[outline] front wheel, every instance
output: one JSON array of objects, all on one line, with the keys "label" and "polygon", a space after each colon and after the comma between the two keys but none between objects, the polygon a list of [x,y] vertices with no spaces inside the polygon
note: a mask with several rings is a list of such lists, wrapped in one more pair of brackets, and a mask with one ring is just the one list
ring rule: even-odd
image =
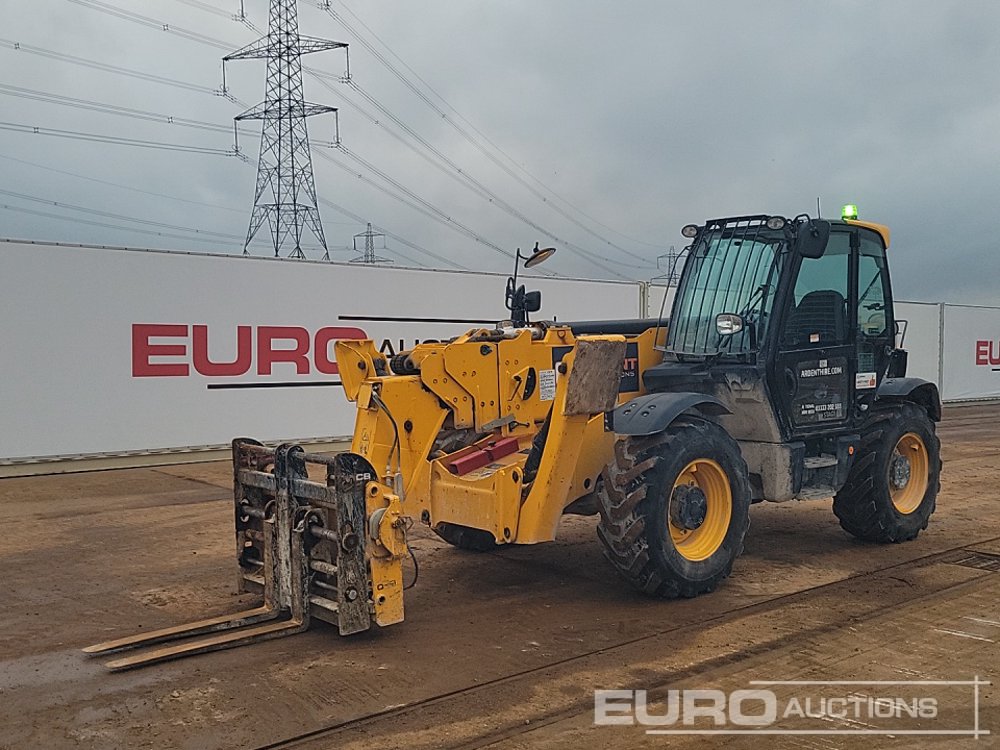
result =
[{"label": "front wheel", "polygon": [[645,593],[666,598],[689,597],[712,591],[731,571],[735,559],[741,552],[749,523],[750,491],[747,468],[736,442],[722,427],[703,419],[684,417],[656,436],[621,438],[616,443],[614,460],[606,467],[598,496],[600,515],[598,534],[608,559],[626,579]]},{"label": "front wheel", "polygon": [[924,409],[914,404],[903,404],[892,408],[882,409],[874,414],[863,432],[860,448],[844,487],[836,494],[833,507],[842,527],[854,536],[867,541],[886,543],[912,540],[926,527],[935,508],[940,484],[940,444],[934,425]]}]

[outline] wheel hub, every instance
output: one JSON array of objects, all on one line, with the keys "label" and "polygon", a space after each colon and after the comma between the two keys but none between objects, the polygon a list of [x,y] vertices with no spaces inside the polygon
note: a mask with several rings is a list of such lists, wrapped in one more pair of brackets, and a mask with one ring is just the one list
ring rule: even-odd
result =
[{"label": "wheel hub", "polygon": [[900,454],[896,454],[893,459],[890,468],[890,480],[894,489],[904,489],[909,483],[911,475],[911,463],[908,457]]},{"label": "wheel hub", "polygon": [[682,485],[675,488],[670,502],[670,521],[676,527],[689,532],[697,529],[705,522],[708,507],[707,498],[703,490],[695,485]]}]

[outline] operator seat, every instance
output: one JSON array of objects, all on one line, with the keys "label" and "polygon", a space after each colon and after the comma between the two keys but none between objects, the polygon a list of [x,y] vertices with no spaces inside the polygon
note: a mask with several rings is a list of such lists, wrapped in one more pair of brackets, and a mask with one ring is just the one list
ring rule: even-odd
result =
[{"label": "operator seat", "polygon": [[[835,290],[818,290],[807,293],[790,313],[786,326],[784,339],[786,344],[800,345],[813,343],[828,344],[845,342],[847,337],[847,326],[846,305],[844,296]],[[810,338],[817,333],[819,337],[818,342]]]}]

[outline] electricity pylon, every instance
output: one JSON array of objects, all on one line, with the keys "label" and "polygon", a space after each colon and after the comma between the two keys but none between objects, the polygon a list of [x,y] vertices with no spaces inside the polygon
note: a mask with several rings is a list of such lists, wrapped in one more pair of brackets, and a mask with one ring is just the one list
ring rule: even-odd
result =
[{"label": "electricity pylon", "polygon": [[344,43],[299,35],[297,0],[271,0],[267,35],[223,58],[223,63],[240,59],[267,59],[266,95],[263,102],[236,117],[235,121],[263,120],[254,203],[243,254],[249,256],[249,245],[264,223],[269,227],[275,257],[279,257],[284,247],[294,244],[288,257],[304,258],[301,243],[304,226],[308,226],[328,256],[328,250],[319,212],[306,120],[313,115],[335,112],[337,108],[305,102],[303,89],[301,55],[347,47]]}]

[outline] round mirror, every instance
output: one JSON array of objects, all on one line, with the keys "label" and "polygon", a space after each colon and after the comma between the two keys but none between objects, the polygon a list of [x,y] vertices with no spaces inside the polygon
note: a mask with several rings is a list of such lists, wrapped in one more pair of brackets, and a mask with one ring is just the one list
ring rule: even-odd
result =
[{"label": "round mirror", "polygon": [[557,252],[555,246],[546,248],[535,250],[529,258],[525,260],[524,265],[525,268],[531,268],[545,261]]}]

